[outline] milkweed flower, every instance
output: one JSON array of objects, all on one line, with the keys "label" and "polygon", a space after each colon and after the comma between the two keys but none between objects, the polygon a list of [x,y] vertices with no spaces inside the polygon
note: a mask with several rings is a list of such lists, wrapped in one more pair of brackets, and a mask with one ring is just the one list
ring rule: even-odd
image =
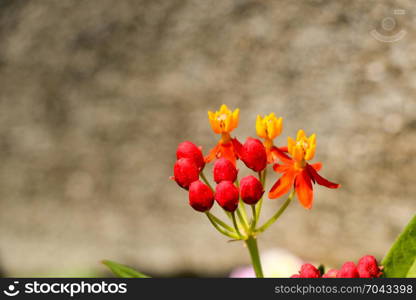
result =
[{"label": "milkweed flower", "polygon": [[239,119],[239,110],[238,108],[232,111],[224,104],[220,108],[220,110],[215,112],[208,111],[208,116],[211,127],[213,131],[217,134],[221,134],[221,138],[217,144],[209,153],[205,158],[205,162],[209,162],[214,159],[223,157],[228,159],[235,165],[241,145],[236,138],[231,138],[230,132],[235,129],[238,125]]},{"label": "milkweed flower", "polygon": [[274,145],[273,140],[281,134],[283,127],[283,121],[282,117],[277,118],[274,113],[270,113],[270,114],[263,117],[257,114],[256,125],[256,132],[258,136],[264,139],[264,145],[266,149],[268,163],[275,163],[279,157],[283,157],[283,159],[287,159],[289,157],[283,152],[287,152],[287,148],[283,147],[279,148]]},{"label": "milkweed flower", "polygon": [[310,164],[306,163],[314,157],[316,146],[316,136],[314,133],[308,138],[303,130],[298,130],[296,141],[290,137],[288,139],[288,151],[292,158],[281,158],[284,164],[275,164],[273,168],[277,173],[284,173],[277,182],[273,186],[269,193],[269,198],[273,199],[281,196],[287,193],[294,186],[301,205],[308,209],[312,208],[313,198],[313,188],[312,183],[316,183],[331,188],[338,188],[339,184],[333,183],[322,177],[318,173],[322,166],[322,163]]}]

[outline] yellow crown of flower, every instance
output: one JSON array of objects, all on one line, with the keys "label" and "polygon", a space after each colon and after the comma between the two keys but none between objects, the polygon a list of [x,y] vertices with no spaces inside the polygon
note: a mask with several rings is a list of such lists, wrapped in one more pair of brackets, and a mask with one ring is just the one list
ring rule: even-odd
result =
[{"label": "yellow crown of flower", "polygon": [[262,138],[272,140],[276,137],[280,135],[282,130],[283,125],[283,121],[281,117],[277,119],[274,113],[270,113],[270,114],[263,117],[263,118],[259,115],[257,116],[256,123],[256,131],[258,136]]},{"label": "yellow crown of flower", "polygon": [[208,116],[210,124],[214,132],[218,134],[223,133],[229,133],[238,126],[239,118],[239,110],[238,108],[232,111],[224,104],[220,108],[220,110],[216,112],[208,111]]},{"label": "yellow crown of flower", "polygon": [[314,157],[316,146],[316,134],[313,134],[308,138],[303,130],[299,130],[297,134],[296,141],[290,137],[288,137],[288,151],[292,158],[299,162],[304,161],[310,160]]}]

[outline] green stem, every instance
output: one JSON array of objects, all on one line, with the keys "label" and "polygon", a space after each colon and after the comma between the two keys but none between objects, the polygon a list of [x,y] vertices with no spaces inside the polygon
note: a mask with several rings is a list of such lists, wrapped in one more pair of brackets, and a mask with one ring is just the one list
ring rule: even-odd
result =
[{"label": "green stem", "polygon": [[254,270],[257,278],[264,278],[259,254],[256,237],[252,236],[248,236],[250,237],[246,241],[245,239],[245,243],[249,251],[253,267]]},{"label": "green stem", "polygon": [[247,232],[249,227],[248,226],[246,219],[244,219],[244,218],[240,210],[241,209],[238,209],[236,210],[238,218],[240,222],[240,223],[246,232]]},{"label": "green stem", "polygon": [[233,212],[231,213],[234,226],[237,233],[240,239],[242,236],[240,230],[239,230],[235,215],[235,212]]},{"label": "green stem", "polygon": [[[246,231],[247,231],[248,227],[248,221],[246,209],[245,205],[240,196],[239,202],[238,209],[237,207],[237,212],[240,222]],[[239,183],[237,179],[236,179],[235,184],[239,189]]]},{"label": "green stem", "polygon": [[239,210],[241,207],[241,212],[243,216],[246,221],[246,224],[248,219],[247,216],[245,204],[240,197],[239,203],[239,207],[238,205]]},{"label": "green stem", "polygon": [[258,228],[256,232],[262,232],[264,231],[277,220],[286,209],[292,200],[295,194],[295,190],[293,190],[287,199],[278,211],[263,225],[259,228]]},{"label": "green stem", "polygon": [[214,192],[214,189],[213,188],[205,176],[202,170],[200,173],[200,175],[201,177],[203,181],[204,181],[206,185],[208,185],[210,189]]},{"label": "green stem", "polygon": [[[263,198],[265,197],[262,197],[259,201],[256,206],[256,212],[255,217],[256,223],[257,223],[260,217],[261,207],[262,209]],[[259,179],[263,187],[264,188],[265,188],[266,180],[267,169],[265,169],[261,172],[259,172],[258,177],[259,175]]]},{"label": "green stem", "polygon": [[254,231],[256,227],[257,222],[256,213],[256,209],[255,205],[250,205],[252,210],[252,219],[253,217],[251,224],[251,231]]},{"label": "green stem", "polygon": [[239,239],[239,235],[238,237],[235,233],[232,233],[224,229],[219,226],[218,225],[211,216],[210,213],[206,213],[207,216],[212,225],[221,233],[224,235],[233,239]]},{"label": "green stem", "polygon": [[221,226],[225,229],[231,232],[235,232],[235,231],[232,227],[228,225],[220,219],[211,213],[210,212],[206,212],[206,214],[210,214],[209,215],[217,224]]}]

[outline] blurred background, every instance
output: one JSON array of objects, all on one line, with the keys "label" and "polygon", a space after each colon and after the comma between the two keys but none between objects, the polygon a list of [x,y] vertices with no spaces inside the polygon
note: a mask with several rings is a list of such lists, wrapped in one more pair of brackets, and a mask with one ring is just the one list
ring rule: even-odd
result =
[{"label": "blurred background", "polygon": [[[233,132],[241,140],[255,135],[255,115],[273,112],[284,118],[284,132],[275,142],[282,145],[301,128],[318,135],[316,160],[324,163],[322,175],[343,185],[338,191],[316,186],[314,209],[307,211],[295,201],[280,220],[259,239],[261,251],[280,247],[303,260],[339,267],[342,262],[370,253],[381,259],[397,235],[415,212],[416,126],[416,7],[413,1],[307,0],[303,1],[227,0],[219,1],[163,0],[121,1],[104,0],[76,1],[34,1],[0,0],[0,273],[5,276],[109,276],[99,260],[110,259],[131,265],[154,276],[227,276],[232,269],[249,263],[248,253],[241,243],[230,243],[213,229],[204,215],[194,211],[188,206],[187,193],[170,180],[177,144],[187,139],[201,145],[206,153],[219,139],[211,130],[207,118],[207,110],[217,110],[222,103],[241,110],[239,127]],[[284,200],[265,202],[263,217],[271,215]],[[269,172],[269,185],[276,180],[277,174]]]}]

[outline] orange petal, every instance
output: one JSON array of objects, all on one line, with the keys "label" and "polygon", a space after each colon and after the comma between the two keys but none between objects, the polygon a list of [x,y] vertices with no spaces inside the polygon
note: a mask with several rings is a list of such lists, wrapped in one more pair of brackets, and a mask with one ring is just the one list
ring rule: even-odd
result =
[{"label": "orange petal", "polygon": [[210,150],[208,155],[204,157],[205,162],[208,163],[215,159],[217,154],[219,151],[220,144],[217,144],[215,147]]},{"label": "orange petal", "polygon": [[274,163],[276,159],[280,159],[283,163],[290,164],[288,163],[293,163],[293,160],[285,153],[280,149],[277,147],[273,146],[270,151]]},{"label": "orange petal", "polygon": [[288,171],[291,167],[291,165],[283,164],[284,165],[280,164],[274,164],[273,167],[274,171],[280,173],[284,173]]},{"label": "orange petal", "polygon": [[295,187],[299,201],[305,208],[309,209],[312,207],[313,199],[313,189],[311,179],[308,174],[306,170],[303,170],[296,178]]},{"label": "orange petal", "polygon": [[228,143],[220,145],[219,151],[217,154],[217,158],[223,157],[227,159],[233,163],[235,167],[236,163],[236,159],[237,157],[234,151],[233,143],[232,142],[228,142]]},{"label": "orange petal", "polygon": [[292,188],[294,181],[296,173],[295,171],[291,170],[290,170],[283,174],[283,175],[273,186],[270,191],[268,195],[270,199],[274,199],[279,197],[287,193]]},{"label": "orange petal", "polygon": [[340,186],[340,185],[329,181],[318,174],[315,168],[314,168],[309,165],[306,166],[307,171],[313,179],[314,180],[319,184],[333,189],[341,187]]},{"label": "orange petal", "polygon": [[319,163],[310,164],[310,166],[312,166],[316,171],[320,171],[322,168],[322,163],[318,162]]},{"label": "orange petal", "polygon": [[232,141],[232,143],[234,150],[235,155],[239,158],[241,157],[242,145],[238,140],[237,138],[234,138],[230,141]]}]

